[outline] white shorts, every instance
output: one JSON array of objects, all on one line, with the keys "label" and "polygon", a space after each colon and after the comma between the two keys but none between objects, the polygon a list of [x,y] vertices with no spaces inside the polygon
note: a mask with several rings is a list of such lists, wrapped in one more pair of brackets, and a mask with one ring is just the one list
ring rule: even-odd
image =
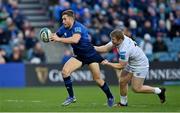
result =
[{"label": "white shorts", "polygon": [[145,78],[149,73],[149,68],[148,67],[142,68],[137,68],[139,69],[135,68],[132,68],[128,65],[123,69],[128,72],[133,73],[133,76],[140,78]]}]

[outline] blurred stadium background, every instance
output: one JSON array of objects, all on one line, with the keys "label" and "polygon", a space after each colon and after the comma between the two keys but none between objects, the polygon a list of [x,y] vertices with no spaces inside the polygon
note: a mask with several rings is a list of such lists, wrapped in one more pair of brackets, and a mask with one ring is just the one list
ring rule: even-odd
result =
[{"label": "blurred stadium background", "polygon": [[[120,28],[124,30],[125,34],[134,39],[143,50],[147,56],[150,62],[150,73],[145,82],[146,84],[157,85],[165,85],[168,89],[169,103],[166,103],[164,106],[157,103],[153,96],[142,96],[130,92],[129,96],[130,104],[133,104],[127,109],[122,109],[121,111],[179,111],[180,102],[179,93],[180,79],[180,0],[0,0],[0,112],[5,111],[85,111],[119,111],[117,108],[109,109],[102,104],[105,100],[102,95],[93,81],[90,73],[86,67],[73,73],[72,77],[77,88],[76,92],[80,102],[68,108],[59,107],[60,103],[66,98],[66,92],[63,87],[51,87],[54,86],[64,86],[61,74],[58,70],[61,69],[63,64],[73,55],[70,46],[57,43],[43,43],[39,40],[38,35],[39,30],[44,27],[49,27],[54,33],[61,24],[61,13],[63,10],[71,8],[75,11],[77,20],[84,24],[89,29],[90,39],[93,45],[102,45],[110,41],[109,34],[114,28]],[[101,70],[103,78],[112,86],[113,94],[115,94],[118,102],[118,81],[116,75],[117,71],[111,68],[102,66]],[[117,52],[114,48],[112,51],[106,54],[102,54],[103,57],[113,62],[117,62]],[[92,97],[86,101],[86,97]],[[144,100],[148,97],[150,98],[144,102]],[[97,95],[91,92],[96,92],[97,89]],[[82,85],[87,87],[81,87]],[[96,108],[93,110],[92,107]]]}]

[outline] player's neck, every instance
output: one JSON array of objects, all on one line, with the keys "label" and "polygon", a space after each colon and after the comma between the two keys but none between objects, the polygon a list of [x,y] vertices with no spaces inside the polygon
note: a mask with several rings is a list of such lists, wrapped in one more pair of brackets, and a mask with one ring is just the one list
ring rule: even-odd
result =
[{"label": "player's neck", "polygon": [[72,21],[72,23],[70,27],[68,28],[71,29],[75,23],[75,21]]}]

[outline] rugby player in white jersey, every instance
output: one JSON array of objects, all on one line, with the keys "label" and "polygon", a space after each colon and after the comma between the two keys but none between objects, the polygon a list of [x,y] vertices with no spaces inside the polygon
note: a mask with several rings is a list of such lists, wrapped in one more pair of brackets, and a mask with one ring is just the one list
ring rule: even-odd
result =
[{"label": "rugby player in white jersey", "polygon": [[116,47],[118,50],[119,58],[119,62],[117,63],[113,63],[106,60],[103,61],[102,64],[107,65],[114,68],[118,69],[122,69],[122,71],[120,75],[119,85],[120,87],[120,102],[116,105],[121,106],[127,106],[128,104],[127,94],[128,88],[128,82],[131,81],[132,89],[134,92],[139,93],[148,93],[157,94],[160,99],[161,103],[164,103],[165,101],[165,93],[166,89],[165,88],[153,87],[145,85],[143,85],[145,77],[149,74],[149,63],[148,59],[143,52],[140,47],[138,47],[134,41],[130,38],[125,35],[124,35],[123,31],[119,29],[115,29],[110,33],[111,41],[105,45],[101,46],[95,46],[96,51],[102,53],[110,51],[113,47]]}]

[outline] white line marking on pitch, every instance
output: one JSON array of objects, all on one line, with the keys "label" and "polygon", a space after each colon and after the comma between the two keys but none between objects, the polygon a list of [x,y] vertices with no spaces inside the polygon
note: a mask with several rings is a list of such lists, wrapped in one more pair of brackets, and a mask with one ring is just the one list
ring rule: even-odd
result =
[{"label": "white line marking on pitch", "polygon": [[38,103],[42,101],[36,100],[29,101],[21,100],[5,100],[3,101],[12,102],[29,102]]},{"label": "white line marking on pitch", "polygon": [[30,101],[36,103],[40,102],[42,101]]}]

